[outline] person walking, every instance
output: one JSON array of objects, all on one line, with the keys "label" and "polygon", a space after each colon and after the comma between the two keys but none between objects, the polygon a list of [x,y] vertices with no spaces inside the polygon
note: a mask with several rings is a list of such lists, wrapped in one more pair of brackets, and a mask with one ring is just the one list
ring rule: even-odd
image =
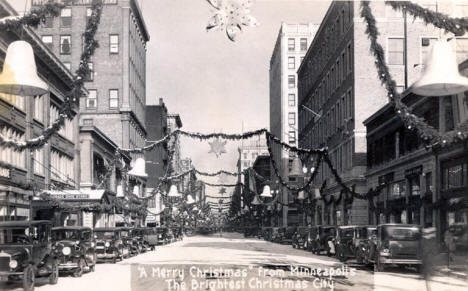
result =
[{"label": "person walking", "polygon": [[448,229],[447,229],[444,234],[444,242],[447,248],[448,254],[448,264],[446,265],[450,265],[450,261],[451,263],[453,260],[453,255],[456,250],[456,247],[454,242],[454,238],[452,232]]}]

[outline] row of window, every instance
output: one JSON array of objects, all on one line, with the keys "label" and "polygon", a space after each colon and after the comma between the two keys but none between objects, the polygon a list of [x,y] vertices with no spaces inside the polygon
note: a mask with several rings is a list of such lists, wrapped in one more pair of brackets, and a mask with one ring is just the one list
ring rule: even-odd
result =
[{"label": "row of window", "polygon": [[[307,51],[308,47],[308,42],[307,38],[300,38],[299,41],[299,47],[300,51],[304,52]],[[294,38],[288,38],[288,50],[289,52],[293,52],[296,51],[296,39]]]},{"label": "row of window", "polygon": [[[343,143],[331,151],[329,155],[332,162],[334,166],[338,173],[342,173],[346,170],[352,167],[353,155],[353,140],[348,140],[347,142]],[[318,170],[317,178],[321,181],[328,179],[334,180],[333,174],[330,168],[323,162]]]},{"label": "row of window", "polygon": [[[94,89],[89,89],[88,91],[89,93],[86,99],[86,108],[89,109],[97,109],[98,103],[98,90]],[[117,89],[109,89],[108,94],[109,105],[109,109],[118,109],[119,107],[119,90]]]},{"label": "row of window", "polygon": [[54,150],[51,150],[51,159],[50,164],[51,178],[63,183],[73,184],[74,172],[74,164],[73,159]]},{"label": "row of window", "polygon": [[[70,55],[72,50],[72,39],[71,35],[60,35],[59,38],[60,41],[59,46],[59,53],[62,55]],[[109,40],[108,45],[110,54],[119,54],[119,34],[109,34]],[[52,50],[54,49],[54,37],[51,35],[43,35],[41,38],[43,43]],[[84,48],[84,38],[82,38],[82,51]]]},{"label": "row of window", "polygon": [[[68,119],[69,118],[65,118],[65,121],[63,126],[59,129],[58,133],[70,141],[73,141],[74,135],[74,130],[73,121]],[[54,122],[59,118],[60,112],[59,114],[59,109],[55,105],[51,105],[50,108],[50,125]]]},{"label": "row of window", "polygon": [[[0,147],[0,161],[14,166],[20,168],[25,168],[25,151],[22,152],[16,151],[10,148],[4,147]],[[0,126],[0,132],[5,138],[10,139],[21,141],[25,140],[24,134],[16,130],[11,127],[5,126]]]}]

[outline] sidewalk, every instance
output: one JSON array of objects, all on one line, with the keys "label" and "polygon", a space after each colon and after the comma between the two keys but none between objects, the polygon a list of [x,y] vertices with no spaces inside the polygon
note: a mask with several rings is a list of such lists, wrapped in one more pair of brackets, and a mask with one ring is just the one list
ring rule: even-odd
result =
[{"label": "sidewalk", "polygon": [[447,253],[442,253],[438,255],[437,261],[440,263],[435,267],[435,273],[441,275],[453,277],[464,280],[468,280],[468,262],[466,254],[462,255],[454,255],[453,260],[448,265]]}]

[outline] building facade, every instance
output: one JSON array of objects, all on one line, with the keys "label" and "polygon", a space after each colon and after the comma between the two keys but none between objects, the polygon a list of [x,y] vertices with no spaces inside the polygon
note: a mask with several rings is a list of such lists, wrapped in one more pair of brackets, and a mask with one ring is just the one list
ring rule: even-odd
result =
[{"label": "building facade", "polygon": [[[73,120],[68,119],[58,133],[52,136],[47,144],[40,149],[34,150],[15,151],[9,148],[0,148],[0,220],[26,220],[34,218],[35,214],[30,212],[32,199],[43,190],[52,189],[79,189],[80,173],[79,136],[78,123],[78,104],[73,109]],[[64,102],[73,82],[73,76],[47,46],[41,42],[40,37],[27,27],[22,29],[4,31],[0,32],[0,40],[1,60],[3,64],[8,45],[12,42],[20,39],[29,43],[33,48],[37,69],[38,76],[48,85],[50,92],[41,96],[27,97],[0,94],[0,131],[5,137],[20,141],[28,140],[40,136],[46,128],[56,120],[59,116],[58,110]],[[16,11],[6,2],[2,0],[0,4],[0,17],[4,17],[17,15]]]},{"label": "building facade", "polygon": [[[333,164],[347,185],[362,193],[368,192],[364,175],[366,168],[366,129],[363,122],[388,102],[386,91],[378,79],[374,57],[369,53],[370,42],[365,31],[366,25],[360,16],[360,3],[353,1],[333,1],[328,10],[298,72],[299,86],[299,146],[307,148],[328,147]],[[408,25],[406,38],[404,32],[405,19],[401,12],[395,11],[383,2],[370,3],[380,35],[379,40],[385,51],[386,61],[393,76],[397,83],[397,88],[401,93],[406,86],[418,79],[424,66],[424,61],[432,43],[445,35],[431,26],[427,26],[420,20],[406,19]],[[354,200],[351,204],[342,199],[338,205],[326,205],[321,201],[315,205],[314,214],[316,224],[368,224],[367,202]],[[337,184],[327,166],[321,166],[315,186],[322,185],[323,180],[328,182],[324,194],[339,197],[341,189]],[[441,3],[424,1],[421,5],[454,16],[463,8],[455,3]],[[465,53],[466,38],[457,36],[453,43],[459,56]],[[405,39],[407,44],[406,55],[404,50]]]},{"label": "building facade", "polygon": [[[298,85],[297,71],[313,39],[319,26],[311,23],[305,24],[296,24],[282,23],[276,42],[270,62],[269,78],[270,86],[270,131],[284,142],[294,146],[298,145]],[[279,168],[281,176],[287,181],[293,157],[288,151],[284,150],[279,145],[273,144],[272,147],[274,158]],[[282,226],[288,226],[288,216],[293,215],[294,210],[284,206],[283,213]],[[290,194],[286,188],[281,190],[282,201],[288,201]]]}]

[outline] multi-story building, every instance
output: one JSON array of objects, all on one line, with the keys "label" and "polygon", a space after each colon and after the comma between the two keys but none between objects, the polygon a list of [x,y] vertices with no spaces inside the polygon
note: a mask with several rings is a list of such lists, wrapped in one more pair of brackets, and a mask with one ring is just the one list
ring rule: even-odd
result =
[{"label": "multi-story building", "polygon": [[[52,136],[47,144],[40,149],[32,150],[16,151],[10,148],[0,148],[0,220],[27,220],[35,217],[37,213],[30,213],[32,196],[46,189],[79,189],[80,173],[78,115],[78,105],[73,108],[73,120],[65,120],[65,124],[58,133]],[[38,76],[49,86],[49,93],[40,96],[26,97],[0,94],[0,131],[4,137],[20,141],[28,140],[37,137],[59,117],[58,110],[64,102],[73,82],[73,76],[54,54],[31,29],[25,27],[17,30],[4,30],[0,32],[0,40],[1,60],[3,64],[8,45],[14,41],[21,40],[28,42],[33,48]],[[5,1],[0,0],[0,18],[17,15],[16,11]]]},{"label": "multi-story building", "polygon": [[[297,71],[319,26],[311,23],[305,24],[296,24],[282,23],[276,42],[270,62],[270,131],[284,142],[297,147],[298,127],[298,108]],[[272,147],[274,158],[279,169],[281,175],[287,182],[292,160],[295,156],[290,156],[289,151],[283,150],[281,146],[274,144]],[[282,225],[288,225],[288,213],[291,209],[285,206],[282,221]],[[287,189],[282,189],[283,201],[288,201],[288,193]]]},{"label": "multi-story building", "polygon": [[[168,146],[169,150],[174,150],[172,160],[170,164],[170,172],[173,174],[177,173],[181,173],[182,169],[181,160],[181,149],[180,140],[178,135],[171,137],[170,141],[168,142]],[[168,134],[169,134],[181,128],[183,125],[179,114],[167,114],[167,122]]]},{"label": "multi-story building", "polygon": [[[146,116],[151,117],[146,119],[147,137],[149,143],[159,140],[166,136],[168,132],[168,128],[167,117],[168,113],[167,108],[161,97],[158,105],[146,105]],[[165,175],[168,164],[168,159],[167,148],[158,146],[154,150],[145,152],[146,168],[148,174],[147,185],[147,193],[152,193],[154,189],[158,187],[159,183],[161,182],[159,178]],[[146,224],[149,225],[154,226],[161,223],[161,215],[159,215],[163,208],[162,198],[159,192],[154,197],[148,201],[148,209],[150,213],[146,218]]]},{"label": "multi-story building", "polygon": [[[298,71],[299,87],[299,146],[308,148],[328,147],[333,164],[347,185],[362,193],[368,192],[364,175],[366,168],[366,129],[363,122],[388,102],[386,91],[379,81],[375,64],[375,58],[369,53],[370,42],[365,32],[366,25],[360,15],[360,3],[353,1],[333,1],[330,6],[311,45]],[[385,51],[386,61],[400,92],[419,77],[423,67],[424,60],[433,42],[444,35],[432,26],[428,26],[419,19],[405,19],[402,14],[383,2],[373,1],[370,6],[376,19],[380,35],[379,40]],[[355,224],[368,223],[368,206],[366,202],[355,200],[348,204],[346,199],[342,199],[338,205],[321,203],[316,203],[315,224]],[[327,179],[326,195],[340,195],[341,188],[334,179],[329,168],[325,166],[319,169],[317,185],[321,185]],[[465,8],[455,3],[442,3],[424,1],[421,5],[454,16]],[[459,55],[466,53],[467,38],[458,37],[452,41]],[[405,36],[405,21],[407,21],[407,32]]]},{"label": "multi-story building", "polygon": [[266,143],[265,137],[262,135],[257,137],[252,138],[246,141],[242,141],[241,145],[238,149],[239,154],[238,165],[238,171],[241,172],[248,168],[253,166],[253,164],[258,156],[263,155],[268,155],[268,149]]}]

